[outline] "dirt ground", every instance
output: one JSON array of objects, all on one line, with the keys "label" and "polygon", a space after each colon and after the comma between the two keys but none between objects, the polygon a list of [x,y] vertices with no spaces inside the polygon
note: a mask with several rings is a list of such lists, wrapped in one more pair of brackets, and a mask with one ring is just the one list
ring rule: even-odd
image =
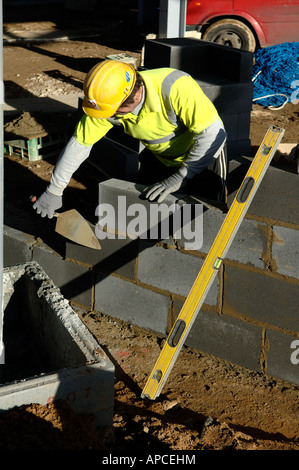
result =
[{"label": "dirt ground", "polygon": [[[266,375],[250,371],[212,356],[184,347],[179,356],[160,397],[154,401],[142,400],[140,394],[163,344],[164,339],[152,333],[107,317],[99,313],[79,310],[78,313],[115,365],[115,407],[112,429],[99,430],[94,427],[91,417],[79,417],[74,415],[66,403],[58,403],[40,406],[35,403],[0,414],[0,450],[101,450],[136,455],[150,453],[169,454],[173,451],[228,450],[299,450],[299,387]],[[17,42],[4,45],[4,75],[6,99],[27,98],[29,107],[32,99],[80,92],[85,73],[98,60],[109,54],[127,52],[140,62],[141,42],[138,32],[129,39],[125,31],[132,32],[136,11],[126,9],[111,21],[108,8],[97,22],[97,36],[47,42]],[[47,242],[51,235],[45,221],[32,225],[27,201],[32,191],[42,191],[49,178],[57,156],[34,163],[13,154],[4,160],[5,217],[11,219],[15,215],[15,229],[30,230]],[[16,115],[9,113],[5,115],[5,136],[16,138],[50,133],[64,126],[71,130],[77,118],[76,110],[66,113],[30,112],[26,107]],[[260,143],[269,125],[275,124],[286,129],[284,142],[298,143],[299,105],[290,104],[279,111],[273,111],[254,105],[251,124],[251,138],[253,151]],[[35,10],[30,12],[26,11],[28,20],[19,12],[7,12],[4,16],[4,30],[13,36],[16,31],[38,31],[63,28],[75,29],[81,23],[74,12],[70,12],[62,26],[53,12],[47,13]],[[79,170],[69,185],[82,196],[95,182]],[[90,202],[92,191],[85,201]]]}]

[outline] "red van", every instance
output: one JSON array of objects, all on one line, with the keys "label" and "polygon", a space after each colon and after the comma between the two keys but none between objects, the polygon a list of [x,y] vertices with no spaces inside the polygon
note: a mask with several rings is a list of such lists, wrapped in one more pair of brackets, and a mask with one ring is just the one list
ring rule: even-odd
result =
[{"label": "red van", "polygon": [[238,48],[253,51],[257,48],[261,48],[285,42],[290,42],[299,41],[299,0],[290,0],[286,1],[278,0],[200,0],[187,0],[186,29],[200,31],[202,35],[201,39]]}]

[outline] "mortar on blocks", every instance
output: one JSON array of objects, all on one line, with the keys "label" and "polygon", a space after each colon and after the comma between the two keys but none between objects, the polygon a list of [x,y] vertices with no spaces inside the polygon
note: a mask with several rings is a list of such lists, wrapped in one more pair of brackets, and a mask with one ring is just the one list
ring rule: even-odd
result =
[{"label": "mortar on blocks", "polygon": [[112,426],[114,394],[114,366],[92,335],[58,289],[35,261],[24,264],[7,267],[3,271],[3,305],[4,311],[3,339],[5,350],[5,362],[0,367],[0,411],[5,411],[15,407],[33,403],[44,405],[60,400],[67,401],[76,414],[89,414],[95,417],[97,427]]}]

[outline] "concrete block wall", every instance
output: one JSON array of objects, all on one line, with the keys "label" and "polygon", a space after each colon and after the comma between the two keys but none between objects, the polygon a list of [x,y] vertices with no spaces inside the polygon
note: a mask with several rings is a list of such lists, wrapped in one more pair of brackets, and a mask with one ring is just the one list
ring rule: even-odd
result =
[{"label": "concrete block wall", "polygon": [[[299,219],[295,207],[298,196],[298,175],[285,172],[270,166],[224,260],[187,338],[186,344],[201,351],[214,355],[252,370],[272,375],[299,385],[299,365],[291,363],[291,344],[299,335]],[[64,256],[58,254],[39,239],[9,227],[4,227],[4,266],[30,261],[37,261],[54,283],[60,288],[63,295],[75,305],[107,315],[152,331],[165,337],[173,324],[183,304],[225,217],[225,213],[213,206],[204,206],[202,217],[202,243],[198,249],[189,250],[184,237],[178,238],[171,232],[168,238],[155,239],[127,236],[120,232],[109,231],[109,236],[101,240],[102,250],[92,250],[67,241]],[[123,180],[111,179],[99,184],[99,204],[106,203],[115,210],[115,220],[118,220],[119,196],[125,197],[126,207],[138,202],[147,212],[152,204],[140,197],[143,187]],[[228,184],[230,202],[240,184],[240,178],[248,169],[249,159],[239,159],[230,173]],[[183,200],[184,195],[170,195],[165,202],[172,204],[179,199]],[[274,190],[273,182],[278,184]]]},{"label": "concrete block wall", "polygon": [[[291,363],[291,342],[299,336],[299,223],[284,222],[284,215],[290,203],[285,197],[280,206],[281,213],[276,220],[261,214],[254,207],[242,223],[186,341],[187,345],[256,371],[264,372],[299,384],[299,367]],[[168,240],[130,239],[118,239],[116,233],[114,239],[102,240],[104,253],[107,245],[114,246],[114,265],[107,261],[112,259],[110,250],[105,261],[105,269],[101,261],[92,265],[95,270],[94,308],[98,311],[151,330],[164,336],[169,332],[187,296],[218,231],[225,217],[223,212],[210,206],[203,211],[203,243],[199,250],[185,250],[184,239],[177,240],[170,236]],[[117,197],[126,195],[127,205],[138,202],[148,210],[148,202],[140,199],[141,187],[121,180],[109,180],[100,184],[100,203],[112,204],[117,218]],[[270,167],[259,195],[261,200],[265,200],[276,169]],[[67,243],[67,256],[71,259],[78,258],[77,246]],[[291,181],[298,176],[281,172]],[[175,197],[169,195],[168,204],[173,204]]]}]

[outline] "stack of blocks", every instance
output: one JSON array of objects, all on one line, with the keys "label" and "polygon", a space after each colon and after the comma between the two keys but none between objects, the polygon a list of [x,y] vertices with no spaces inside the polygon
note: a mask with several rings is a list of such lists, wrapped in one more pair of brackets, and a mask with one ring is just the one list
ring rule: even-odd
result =
[{"label": "stack of blocks", "polygon": [[218,111],[228,133],[228,154],[230,159],[243,155],[249,155],[250,149],[249,133],[250,129],[250,116],[252,105],[253,89],[252,76],[253,54],[247,51],[239,50],[192,38],[167,38],[163,39],[149,39],[145,41],[144,62],[144,67],[149,69],[161,67],[170,67],[178,69],[190,74],[201,87],[205,94],[211,99]]}]

